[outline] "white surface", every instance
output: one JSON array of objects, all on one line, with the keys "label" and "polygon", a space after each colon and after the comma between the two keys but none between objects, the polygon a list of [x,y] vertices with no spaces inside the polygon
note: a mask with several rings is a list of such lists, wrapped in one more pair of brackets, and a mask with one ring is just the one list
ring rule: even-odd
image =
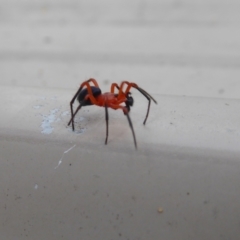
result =
[{"label": "white surface", "polygon": [[[239,90],[240,64],[239,1],[229,1],[134,1],[95,1],[9,1],[1,1],[0,28],[0,108],[2,113],[0,120],[0,217],[0,233],[2,239],[130,239],[200,239],[239,239],[240,200],[240,158],[239,141],[240,137]],[[76,133],[66,126],[69,119],[69,102],[81,82],[90,77],[96,77],[104,91],[108,91],[111,82],[119,82],[126,79],[137,83],[157,99],[158,105],[152,104],[147,125],[142,125],[147,105],[146,99],[136,91],[132,90],[135,102],[131,115],[138,143],[138,151],[134,149],[133,139],[125,116],[119,111],[110,110],[109,143],[104,146],[105,134],[104,109],[93,107],[83,108],[76,117]]]}]

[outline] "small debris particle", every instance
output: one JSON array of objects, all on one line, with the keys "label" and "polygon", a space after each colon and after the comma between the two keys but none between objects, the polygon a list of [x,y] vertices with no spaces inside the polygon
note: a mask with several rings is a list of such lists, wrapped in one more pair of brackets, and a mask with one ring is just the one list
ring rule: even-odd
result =
[{"label": "small debris particle", "polygon": [[159,207],[158,209],[158,213],[163,213],[163,208]]}]

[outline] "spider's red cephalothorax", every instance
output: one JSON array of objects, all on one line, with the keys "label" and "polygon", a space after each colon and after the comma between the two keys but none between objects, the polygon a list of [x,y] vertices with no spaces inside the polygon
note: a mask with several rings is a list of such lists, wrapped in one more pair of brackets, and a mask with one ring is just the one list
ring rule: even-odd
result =
[{"label": "spider's red cephalothorax", "polygon": [[[96,105],[105,108],[106,128],[106,135],[105,144],[107,144],[108,136],[108,120],[109,122],[108,108],[116,109],[121,109],[126,116],[128,120],[130,128],[131,128],[134,140],[135,147],[137,148],[137,144],[132,122],[129,115],[130,109],[133,105],[133,99],[131,95],[130,90],[132,87],[135,88],[147,98],[148,102],[147,114],[144,120],[143,124],[145,124],[149,113],[151,101],[152,100],[157,104],[156,100],[149,94],[144,90],[136,85],[138,84],[127,82],[129,81],[124,81],[119,85],[113,82],[110,89],[110,92],[102,93],[100,89],[96,80],[92,78],[88,80],[83,82],[71,101],[70,103],[71,113],[71,118],[68,124],[69,126],[72,122],[72,128],[74,131],[74,118],[75,116],[82,106],[92,105]],[[76,98],[80,103],[74,113],[73,111],[73,104]],[[115,88],[118,91],[115,94]],[[89,84],[92,82],[93,86]],[[125,85],[126,89],[124,90]]]}]

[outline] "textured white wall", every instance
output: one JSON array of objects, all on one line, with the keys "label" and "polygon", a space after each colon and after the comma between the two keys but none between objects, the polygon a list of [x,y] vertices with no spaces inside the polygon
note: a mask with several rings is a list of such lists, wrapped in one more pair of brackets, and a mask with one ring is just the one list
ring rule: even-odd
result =
[{"label": "textured white wall", "polygon": [[0,71],[1,84],[8,85],[45,87],[75,89],[81,81],[91,76],[97,78],[101,83],[126,79],[143,83],[143,87],[147,87],[152,93],[211,97],[239,98],[238,81],[240,74],[240,50],[239,13],[240,5],[238,1],[144,1],[139,1],[0,1],[0,7],[0,58],[1,62]]}]

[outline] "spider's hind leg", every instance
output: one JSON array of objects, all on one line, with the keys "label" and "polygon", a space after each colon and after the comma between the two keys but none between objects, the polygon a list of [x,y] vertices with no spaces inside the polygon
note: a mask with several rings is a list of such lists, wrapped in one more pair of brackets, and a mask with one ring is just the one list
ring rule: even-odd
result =
[{"label": "spider's hind leg", "polygon": [[131,131],[132,131],[132,133],[134,141],[135,148],[137,149],[137,143],[135,134],[132,122],[128,112],[124,114],[126,115]]},{"label": "spider's hind leg", "polygon": [[71,116],[71,118],[68,124],[68,127],[72,121],[72,129],[74,132],[74,124],[73,119],[76,113],[76,111],[74,115],[73,110],[73,104],[75,100],[79,94],[82,88],[83,87],[80,87],[77,92],[76,92],[74,96],[70,102]]},{"label": "spider's hind leg", "polygon": [[157,102],[151,95],[141,88],[135,83],[131,83],[127,81],[123,81],[120,86],[120,90],[123,91],[124,85],[127,85],[126,89],[124,94],[126,95],[131,92],[130,91],[130,90],[132,87],[136,89],[146,97],[148,101],[148,106],[146,116],[143,122],[144,126],[146,122],[149,114],[151,102],[152,99],[157,105]]},{"label": "spider's hind leg", "polygon": [[[74,118],[77,112],[80,110],[81,106],[95,104],[97,104],[97,102],[94,95],[96,94],[97,95],[101,94],[101,91],[96,80],[92,78],[91,78],[88,80],[83,82],[78,90],[75,94],[70,103],[71,114],[71,118],[68,124],[69,126],[72,122],[72,128],[74,132]],[[78,101],[80,96],[81,98],[82,96],[82,91],[85,86],[86,88],[86,89],[84,93],[86,97],[87,94],[89,94],[89,96],[90,100],[86,101],[84,100],[86,99],[81,99],[82,101],[81,100],[80,104],[75,112],[73,112],[73,104],[78,96]],[[95,87],[91,87],[90,84],[91,82],[94,86]],[[94,92],[96,88],[97,94],[96,93],[96,92]],[[100,90],[100,94],[99,92]]]}]

